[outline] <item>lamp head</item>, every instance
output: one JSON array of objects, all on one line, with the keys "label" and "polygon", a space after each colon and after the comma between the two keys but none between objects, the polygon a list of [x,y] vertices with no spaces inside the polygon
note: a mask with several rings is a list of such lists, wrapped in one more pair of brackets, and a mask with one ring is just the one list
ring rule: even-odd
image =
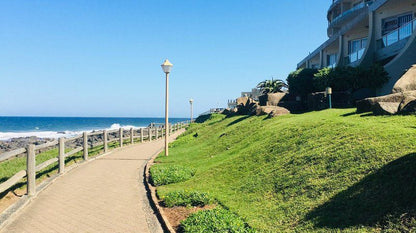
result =
[{"label": "lamp head", "polygon": [[192,104],[194,100],[192,99],[189,100],[190,104]]},{"label": "lamp head", "polygon": [[332,93],[332,88],[331,87],[327,87],[326,89],[326,93],[329,95],[333,94]]},{"label": "lamp head", "polygon": [[173,65],[172,62],[171,64],[167,58],[161,66],[163,71],[163,72],[167,74],[171,72],[171,69]]}]

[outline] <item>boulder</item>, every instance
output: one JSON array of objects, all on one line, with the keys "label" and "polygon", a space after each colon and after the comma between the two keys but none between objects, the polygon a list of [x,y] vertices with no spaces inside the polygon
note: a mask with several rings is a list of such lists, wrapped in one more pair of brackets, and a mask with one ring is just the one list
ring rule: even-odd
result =
[{"label": "boulder", "polygon": [[267,115],[270,117],[274,117],[276,116],[290,114],[290,111],[285,108],[276,106],[259,106],[256,111],[256,115],[258,116],[263,115]]},{"label": "boulder", "polygon": [[260,106],[278,106],[279,102],[285,97],[286,93],[270,93],[268,94],[267,94],[259,96],[259,100]]},{"label": "boulder", "polygon": [[410,91],[408,92],[404,92],[403,94],[403,98],[399,106],[399,112],[403,110],[405,107],[406,106],[411,102],[415,100],[416,100],[416,91]]},{"label": "boulder", "polygon": [[258,103],[252,99],[247,97],[241,97],[237,99],[237,114],[242,115],[253,115],[255,114],[258,107]]},{"label": "boulder", "polygon": [[399,109],[399,114],[404,114],[402,115],[411,114],[415,114],[416,112],[416,100],[412,100],[414,101],[410,101],[409,103],[402,107],[402,109]]},{"label": "boulder", "polygon": [[363,100],[357,101],[357,113],[361,113],[374,111],[374,109],[379,110],[379,109],[378,105],[376,108],[376,104],[381,102],[390,103],[398,103],[399,106],[402,101],[405,95],[402,93],[396,93],[388,95],[378,97],[368,98],[367,98]]},{"label": "boulder", "polygon": [[398,102],[377,102],[373,107],[373,113],[377,115],[393,115],[397,113],[399,108],[400,103]]},{"label": "boulder", "polygon": [[[403,114],[409,114],[412,110],[413,102],[416,101],[416,90],[412,91],[409,91],[397,93],[392,94],[378,97],[370,98],[365,99],[357,102],[357,113],[369,112],[373,112],[375,114],[385,114],[389,115],[403,112]],[[408,104],[412,103],[412,105]]]},{"label": "boulder", "polygon": [[248,97],[240,97],[238,98],[237,98],[236,102],[236,106],[243,105],[244,107],[249,99]]},{"label": "boulder", "polygon": [[404,92],[409,91],[416,90],[416,65],[413,65],[395,84],[392,92],[395,93]]}]

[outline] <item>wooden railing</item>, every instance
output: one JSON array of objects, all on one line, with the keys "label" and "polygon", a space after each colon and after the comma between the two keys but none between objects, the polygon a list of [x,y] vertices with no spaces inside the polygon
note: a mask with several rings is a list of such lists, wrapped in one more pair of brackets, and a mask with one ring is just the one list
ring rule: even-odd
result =
[{"label": "wooden railing", "polygon": [[[8,190],[16,184],[20,182],[23,178],[27,177],[27,196],[33,196],[36,192],[36,173],[49,166],[55,163],[58,163],[58,173],[60,174],[64,173],[65,167],[65,158],[77,153],[83,151],[83,160],[87,162],[89,148],[92,148],[103,145],[103,153],[107,153],[109,150],[109,143],[118,141],[119,147],[123,147],[124,142],[127,140],[130,144],[134,144],[136,138],[140,142],[156,140],[165,136],[165,128],[161,126],[157,127],[150,127],[137,129],[131,128],[128,130],[122,128],[113,130],[106,130],[91,132],[84,132],[83,134],[68,138],[60,138],[56,140],[39,145],[30,144],[25,148],[21,148],[0,154],[0,163],[7,160],[12,159],[26,153],[26,170],[21,170],[0,184],[0,194]],[[52,147],[56,147],[58,144],[58,153],[57,157],[48,160],[40,164],[36,165],[36,153],[41,150],[44,151],[51,150]],[[72,141],[78,140],[82,138],[82,146],[74,148],[71,151],[65,152],[65,145]],[[185,127],[191,122],[185,121],[183,122],[175,123],[169,127],[169,134]],[[102,141],[95,143],[88,141],[89,137],[94,136],[99,136],[102,135]],[[109,134],[115,135],[115,138],[109,139]],[[129,131],[129,136],[123,136],[126,131]]]}]

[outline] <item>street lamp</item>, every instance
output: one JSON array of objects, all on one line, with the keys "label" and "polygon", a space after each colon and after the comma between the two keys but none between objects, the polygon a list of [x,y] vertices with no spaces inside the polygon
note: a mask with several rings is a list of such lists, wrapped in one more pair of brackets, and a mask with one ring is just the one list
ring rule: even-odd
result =
[{"label": "street lamp", "polygon": [[161,66],[163,71],[166,75],[166,83],[165,102],[165,156],[168,156],[168,145],[169,131],[168,112],[168,108],[169,86],[169,74],[173,65],[173,64],[170,63],[168,59],[167,58]]},{"label": "street lamp", "polygon": [[190,120],[192,124],[193,118],[193,102],[194,100],[192,98],[188,101],[190,102],[191,111]]},{"label": "street lamp", "polygon": [[326,93],[328,96],[329,109],[333,108],[332,107],[332,101],[331,97],[332,93],[332,89],[331,87],[327,87],[326,89]]}]

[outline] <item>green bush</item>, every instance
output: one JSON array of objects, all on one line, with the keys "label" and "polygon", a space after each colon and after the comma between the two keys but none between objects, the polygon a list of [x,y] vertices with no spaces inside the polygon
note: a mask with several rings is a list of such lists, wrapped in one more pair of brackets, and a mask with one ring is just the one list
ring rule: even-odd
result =
[{"label": "green bush", "polygon": [[382,66],[378,65],[374,65],[368,68],[358,67],[348,67],[350,66],[331,68],[324,68],[318,71],[314,76],[313,83],[314,91],[324,91],[326,87],[332,87],[333,90],[338,91],[348,91],[346,90],[355,91],[364,88],[378,88],[387,82],[389,78],[387,73]]},{"label": "green bush", "polygon": [[220,232],[239,233],[254,232],[254,230],[252,229],[238,216],[229,211],[222,208],[214,208],[216,209],[209,210],[199,211],[190,215],[188,218],[181,222],[180,229],[183,232],[201,233],[210,232]]},{"label": "green bush", "polygon": [[173,165],[155,165],[150,168],[150,182],[155,186],[165,185],[168,184],[181,182],[185,181],[189,179],[195,174],[194,170],[183,166]]},{"label": "green bush", "polygon": [[310,69],[300,69],[290,74],[287,79],[289,86],[289,92],[293,94],[304,96],[313,92],[324,91],[327,87],[331,87],[335,91],[355,91],[364,88],[379,88],[389,80],[388,74],[384,69],[384,67],[377,64],[367,68],[359,67],[350,67],[348,66],[332,68],[324,68],[320,70]]},{"label": "green bush", "polygon": [[289,74],[287,80],[289,87],[289,92],[293,94],[304,96],[310,93],[314,92],[314,87],[313,83],[314,75],[319,71],[315,69],[309,69],[305,68],[307,69],[299,69]]},{"label": "green bush", "polygon": [[204,192],[190,191],[182,190],[180,191],[173,191],[166,194],[166,196],[164,196],[160,197],[164,200],[164,204],[168,207],[181,206],[200,206],[202,207],[206,205],[213,204],[215,203],[215,200],[206,193]]}]

